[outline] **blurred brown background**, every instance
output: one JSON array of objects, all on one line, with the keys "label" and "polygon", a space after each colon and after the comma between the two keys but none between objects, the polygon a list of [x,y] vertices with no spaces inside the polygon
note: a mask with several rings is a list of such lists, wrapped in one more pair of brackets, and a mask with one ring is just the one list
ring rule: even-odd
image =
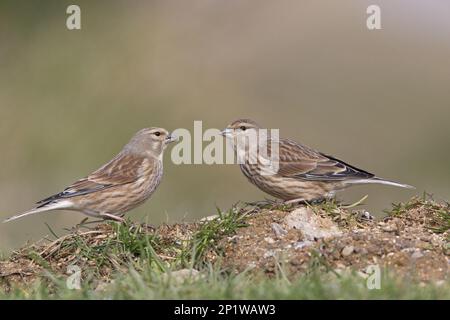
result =
[{"label": "blurred brown background", "polygon": [[[111,159],[138,129],[149,126],[192,129],[194,120],[204,120],[204,128],[221,128],[237,117],[251,117],[270,128],[281,128],[281,135],[295,139],[387,178],[417,186],[417,192],[384,186],[356,187],[340,196],[350,203],[369,193],[366,208],[374,214],[379,214],[393,202],[403,201],[426,190],[440,199],[450,199],[450,146],[450,3],[446,0],[381,0],[375,1],[295,0],[272,1],[268,0],[114,1],[56,1],[2,1],[0,5],[0,219],[30,208],[35,201],[54,193]],[[165,180],[150,202],[131,213],[133,219],[155,223],[191,220],[215,213],[215,205],[225,209],[238,200],[251,201],[262,199],[265,195],[246,182],[236,166],[172,165],[169,152],[165,154]],[[34,216],[8,224],[0,224],[0,250],[6,252],[30,239],[36,240],[47,234],[46,221],[59,234],[82,219],[82,215],[71,212],[54,212]],[[376,2],[382,9],[382,30],[370,31],[366,28],[366,7]],[[73,2],[81,7],[82,31],[66,30],[66,7]]]}]

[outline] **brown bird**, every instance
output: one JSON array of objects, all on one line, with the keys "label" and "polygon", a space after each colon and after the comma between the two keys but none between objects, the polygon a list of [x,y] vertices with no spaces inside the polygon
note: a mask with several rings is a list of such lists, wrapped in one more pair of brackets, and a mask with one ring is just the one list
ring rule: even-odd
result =
[{"label": "brown bird", "polygon": [[[380,178],[371,173],[348,164],[334,157],[324,154],[309,147],[288,139],[279,139],[278,143],[268,135],[260,140],[259,144],[268,150],[264,153],[258,152],[257,156],[252,158],[249,144],[238,143],[244,138],[248,141],[253,141],[248,138],[260,135],[260,126],[255,122],[248,119],[240,119],[233,122],[220,133],[230,140],[236,153],[245,155],[240,165],[241,170],[250,182],[266,193],[290,203],[305,201],[319,201],[334,197],[336,191],[358,184],[366,184],[373,183],[389,185],[406,188],[414,188],[414,187]],[[278,161],[277,170],[267,172],[267,161],[272,155],[272,140],[274,148],[278,146]]]},{"label": "brown bird", "polygon": [[3,222],[8,222],[26,216],[37,213],[54,210],[69,210],[78,211],[92,217],[97,217],[119,221],[123,221],[122,216],[128,211],[144,203],[153,193],[161,181],[163,170],[163,152],[168,143],[176,140],[166,129],[153,127],[143,129],[136,133],[116,157],[86,177],[77,181],[59,193],[37,202],[37,206],[29,211],[16,215]]}]

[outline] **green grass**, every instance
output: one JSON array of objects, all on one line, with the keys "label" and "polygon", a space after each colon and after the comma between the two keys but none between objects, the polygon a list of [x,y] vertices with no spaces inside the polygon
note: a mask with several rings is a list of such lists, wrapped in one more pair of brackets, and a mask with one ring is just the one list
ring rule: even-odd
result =
[{"label": "green grass", "polygon": [[450,228],[450,203],[446,202],[444,204],[435,202],[431,194],[424,193],[422,197],[414,197],[410,200],[404,203],[392,203],[392,209],[384,211],[391,216],[398,216],[403,215],[414,209],[422,208],[425,211],[432,217],[427,227],[432,231],[436,233],[442,233],[447,232]]},{"label": "green grass", "polygon": [[116,276],[113,283],[98,291],[85,284],[81,290],[71,290],[66,288],[65,281],[50,277],[53,286],[51,290],[45,283],[37,283],[25,289],[16,289],[8,294],[0,293],[0,299],[450,299],[450,283],[438,285],[429,284],[424,286],[412,281],[403,281],[387,273],[383,273],[380,289],[369,290],[366,285],[366,280],[356,274],[348,274],[339,276],[329,273],[313,273],[301,277],[294,281],[287,280],[280,272],[276,277],[269,279],[265,277],[243,273],[235,275],[226,273],[212,266],[206,266],[201,272],[202,276],[197,279],[189,278],[181,282],[164,274],[159,270],[151,267],[145,268],[139,272],[131,268],[128,273]]},{"label": "green grass", "polygon": [[[80,267],[89,269],[89,273],[93,276],[100,276],[108,269],[120,270],[121,269],[126,269],[130,266],[136,267],[140,264],[144,263],[160,265],[158,257],[154,252],[154,248],[159,246],[159,241],[158,237],[145,231],[143,226],[138,225],[110,223],[112,230],[113,237],[108,237],[104,240],[97,243],[88,240],[79,234],[87,233],[97,234],[95,230],[75,232],[63,237],[59,238],[53,246],[47,247],[45,251],[38,252],[37,248],[32,247],[24,252],[35,263],[47,269],[51,268],[48,261],[69,257],[73,264],[80,265]],[[85,265],[89,262],[89,267]]]},{"label": "green grass", "polygon": [[204,256],[208,250],[214,250],[216,254],[221,254],[221,248],[217,245],[217,241],[226,236],[233,234],[238,228],[246,226],[245,221],[246,213],[242,213],[241,209],[237,207],[234,207],[224,213],[219,209],[217,209],[218,213],[218,217],[201,225],[199,230],[194,235],[192,243],[191,257],[196,265],[203,262]]}]

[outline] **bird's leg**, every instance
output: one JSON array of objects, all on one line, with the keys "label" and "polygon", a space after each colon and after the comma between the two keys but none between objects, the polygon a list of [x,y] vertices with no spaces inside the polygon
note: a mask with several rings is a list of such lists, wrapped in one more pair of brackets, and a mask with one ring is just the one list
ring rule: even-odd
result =
[{"label": "bird's leg", "polygon": [[99,216],[106,220],[112,220],[117,222],[124,223],[125,221],[125,219],[120,216],[115,215],[106,213],[100,213]]},{"label": "bird's leg", "polygon": [[293,204],[302,204],[306,202],[306,200],[302,198],[297,198],[299,199],[293,199],[284,201],[285,206],[286,205]]},{"label": "bird's leg", "polygon": [[105,220],[99,220],[87,221],[88,218],[86,218],[81,221],[81,222],[76,225],[76,228],[85,228],[89,229],[88,225],[90,225],[102,222]]},{"label": "bird's leg", "polygon": [[265,200],[261,200],[253,202],[249,202],[245,204],[256,207],[259,209],[263,209],[268,207],[271,208],[277,207],[285,203],[277,199],[269,199],[265,198]]},{"label": "bird's leg", "polygon": [[297,198],[299,199],[293,199],[285,201],[284,204],[300,204],[309,205],[307,204],[313,205],[317,205],[323,203],[327,201],[327,198],[319,198],[311,200],[306,200],[302,198]]},{"label": "bird's leg", "polygon": [[324,198],[326,197],[322,198],[314,199],[308,202],[310,204],[314,205],[318,205],[324,203],[328,201],[328,198]]}]

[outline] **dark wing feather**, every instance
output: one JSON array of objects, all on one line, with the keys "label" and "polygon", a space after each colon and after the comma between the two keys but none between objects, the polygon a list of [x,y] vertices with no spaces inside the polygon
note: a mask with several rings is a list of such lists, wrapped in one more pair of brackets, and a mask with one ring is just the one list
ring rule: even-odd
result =
[{"label": "dark wing feather", "polygon": [[121,153],[109,162],[85,178],[83,178],[75,182],[64,190],[64,191],[37,202],[41,207],[53,201],[64,198],[69,198],[92,193],[116,186],[131,183],[137,180],[141,175],[141,166],[145,158]]},{"label": "dark wing feather", "polygon": [[305,180],[318,181],[338,181],[350,179],[365,179],[374,177],[374,175],[361,169],[357,168],[331,156],[329,156],[290,140],[280,140],[279,151],[280,162],[278,174],[284,176],[289,177],[300,178]]}]

